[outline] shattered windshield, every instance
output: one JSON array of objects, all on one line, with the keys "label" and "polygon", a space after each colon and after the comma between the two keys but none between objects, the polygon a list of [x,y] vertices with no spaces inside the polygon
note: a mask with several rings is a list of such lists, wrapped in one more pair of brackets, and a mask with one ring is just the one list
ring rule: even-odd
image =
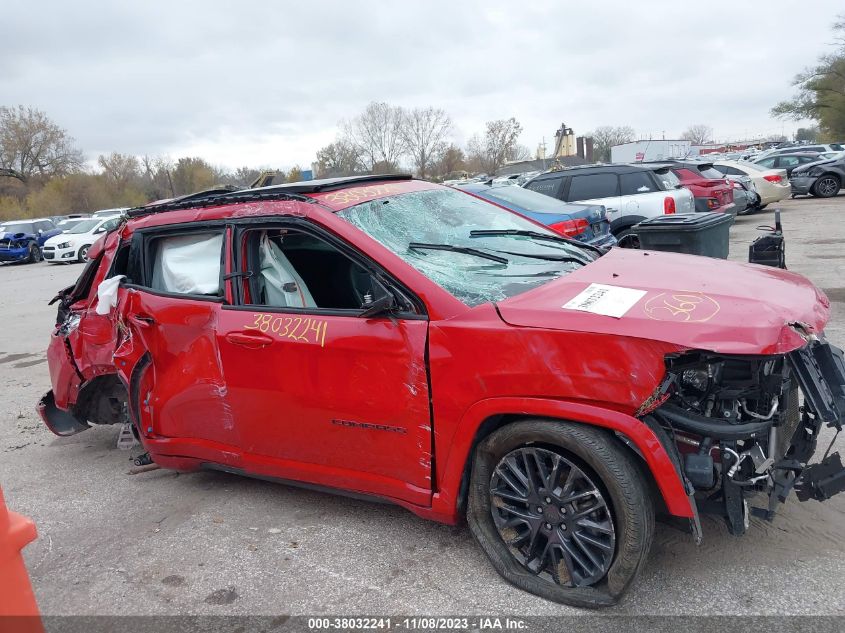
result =
[{"label": "shattered windshield", "polygon": [[[471,307],[489,301],[498,301],[524,292],[586,265],[598,257],[594,252],[565,240],[555,233],[516,214],[462,192],[449,189],[434,189],[376,199],[339,211],[338,215],[382,244],[430,279]],[[524,231],[535,235],[517,235],[513,231]],[[485,230],[485,234],[472,233]]]}]

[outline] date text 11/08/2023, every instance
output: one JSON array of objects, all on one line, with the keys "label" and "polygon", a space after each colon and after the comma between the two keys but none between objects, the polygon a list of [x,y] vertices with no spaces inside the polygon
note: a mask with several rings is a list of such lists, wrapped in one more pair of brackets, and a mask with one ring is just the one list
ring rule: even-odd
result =
[{"label": "date text 11/08/2023", "polygon": [[308,618],[307,625],[309,629],[314,631],[325,630],[432,630],[524,630],[528,627],[526,621],[520,619],[504,617],[430,617],[422,616],[405,618],[387,617],[330,617]]}]

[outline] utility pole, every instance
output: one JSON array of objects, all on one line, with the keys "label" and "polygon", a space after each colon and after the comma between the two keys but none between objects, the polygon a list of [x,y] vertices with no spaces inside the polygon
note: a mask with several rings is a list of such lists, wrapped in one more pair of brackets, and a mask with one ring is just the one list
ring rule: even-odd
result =
[{"label": "utility pole", "polygon": [[547,170],[546,169],[546,145],[545,138],[543,135],[542,140],[540,145],[542,152],[543,171]]}]

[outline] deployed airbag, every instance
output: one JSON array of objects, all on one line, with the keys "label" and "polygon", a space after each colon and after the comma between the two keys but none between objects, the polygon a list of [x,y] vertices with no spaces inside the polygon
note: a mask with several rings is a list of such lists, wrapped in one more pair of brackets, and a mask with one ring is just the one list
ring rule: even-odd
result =
[{"label": "deployed airbag", "polygon": [[261,238],[260,247],[260,256],[261,276],[264,292],[264,301],[267,305],[275,307],[317,307],[313,298],[301,277],[284,254],[279,246],[272,242],[265,233]]},{"label": "deployed airbag", "polygon": [[221,256],[223,239],[223,233],[205,233],[165,238],[161,239],[156,250],[155,255],[152,283],[154,289],[170,292],[188,294],[214,295],[219,293],[220,287]]}]

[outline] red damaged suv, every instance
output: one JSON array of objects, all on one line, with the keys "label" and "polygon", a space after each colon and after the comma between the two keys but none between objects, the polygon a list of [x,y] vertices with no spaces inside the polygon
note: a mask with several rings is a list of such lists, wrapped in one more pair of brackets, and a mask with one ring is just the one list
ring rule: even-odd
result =
[{"label": "red damaged suv", "polygon": [[726,212],[737,213],[736,205],[734,201],[734,190],[733,183],[729,180],[710,163],[694,160],[668,159],[664,161],[653,161],[670,168],[679,180],[681,185],[691,191],[695,200],[695,211],[700,212]]},{"label": "red damaged suv", "polygon": [[845,415],[845,373],[842,352],[824,340],[829,300],[805,278],[782,270],[668,253],[615,249],[607,253],[561,236],[534,222],[463,192],[402,176],[370,176],[299,183],[248,190],[207,192],[128,211],[128,219],[90,249],[90,261],[75,285],[58,293],[59,316],[48,351],[52,388],[38,406],[45,423],[58,435],[76,434],[94,424],[130,423],[151,460],[166,468],[188,471],[205,468],[297,482],[388,499],[426,518],[453,524],[464,518],[501,576],[521,588],[552,600],[589,608],[613,604],[624,594],[647,557],[656,515],[669,517],[700,540],[699,512],[721,514],[734,534],[744,534],[751,512],[769,518],[793,488],[801,499],[824,499],[845,488],[845,473],[837,452],[809,467],[822,426],[839,427]]}]

